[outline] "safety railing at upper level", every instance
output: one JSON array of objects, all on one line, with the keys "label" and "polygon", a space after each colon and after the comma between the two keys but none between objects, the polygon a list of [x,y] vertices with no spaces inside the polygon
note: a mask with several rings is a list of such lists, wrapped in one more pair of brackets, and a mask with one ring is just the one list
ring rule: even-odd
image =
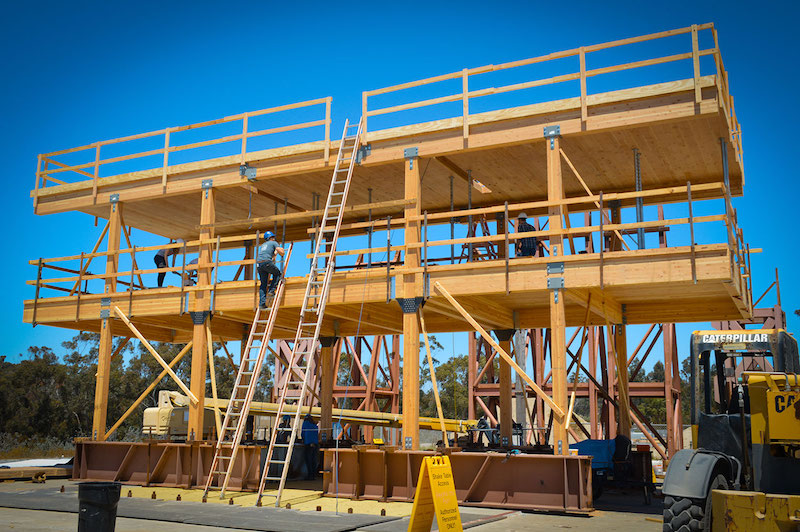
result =
[{"label": "safety railing at upper level", "polygon": [[[213,156],[238,156],[240,165],[247,163],[246,155],[254,150],[247,140],[315,128],[324,128],[324,135],[320,138],[314,135],[311,142],[321,143],[323,161],[327,161],[330,153],[331,97],[322,98],[234,115],[194,124],[168,128],[89,144],[73,148],[38,155],[33,205],[37,205],[39,189],[76,182],[75,177],[80,181],[92,180],[92,194],[96,197],[99,179],[123,172],[105,171],[110,165],[138,160],[135,171],[161,169],[162,186],[166,189],[171,164],[175,165],[170,155],[191,150],[228,145]],[[317,112],[316,107],[323,107],[321,117],[313,120],[298,121],[298,116],[284,114],[291,111],[313,117]],[[146,140],[149,149],[139,151],[129,143]],[[178,134],[196,132],[192,142],[182,142]],[[265,120],[271,119],[276,123],[269,127],[252,123],[257,119]],[[227,130],[238,132],[219,136],[219,131],[213,131],[215,126],[224,126]],[[295,139],[287,143],[278,142],[277,148],[297,144]],[[65,157],[86,161],[82,162],[66,162]],[[200,159],[207,159],[209,154],[204,154]],[[112,157],[103,155],[112,151]]]},{"label": "safety railing at upper level", "polygon": [[[560,260],[599,262],[601,286],[605,261],[626,252],[640,250],[636,235],[641,231],[658,235],[658,245],[649,247],[678,248],[689,255],[693,280],[698,278],[696,257],[706,244],[719,244],[726,240],[730,255],[730,275],[746,307],[752,308],[752,282],[750,274],[750,249],[745,240],[728,190],[723,183],[687,184],[681,187],[606,194],[600,193],[554,201],[543,200],[434,213],[424,212],[413,218],[380,218],[343,225],[342,247],[336,253],[337,275],[358,270],[374,279],[385,278],[387,302],[392,296],[393,278],[399,273],[412,273],[405,265],[405,255],[413,251],[419,255],[418,266],[412,271],[427,276],[458,263],[473,263],[455,267],[479,268],[505,265],[506,271],[521,258],[514,251],[518,242],[534,237],[542,244],[535,256],[530,258],[533,263],[550,261],[549,243],[556,238],[563,242]],[[256,305],[257,282],[252,277],[257,263],[250,249],[260,241],[261,233],[257,233],[143,247],[130,246],[118,251],[97,251],[105,233],[104,229],[93,251],[76,255],[30,261],[37,269],[37,278],[26,283],[35,286],[34,315],[43,290],[76,299],[76,321],[82,296],[104,293],[104,284],[112,280],[117,286],[116,292],[128,292],[132,309],[134,291],[146,289],[141,276],[173,273],[179,276],[182,309],[187,295],[198,290],[210,292],[212,301],[218,287],[232,281],[250,280]],[[685,195],[685,214],[664,219],[661,207],[658,218],[624,222],[623,212],[629,219],[637,197],[648,201],[667,196],[674,202],[678,195]],[[562,215],[562,228],[548,228],[546,220],[533,231],[517,232],[512,219],[523,210],[543,218],[551,207],[560,207],[573,215]],[[149,260],[159,249],[174,250],[178,257],[176,262],[161,268],[144,268],[138,265],[143,255]],[[90,273],[92,260],[99,258],[106,264],[105,257],[115,258],[117,272]],[[474,228],[486,217],[493,218],[504,231],[480,235]],[[202,264],[187,263],[187,255],[197,253],[201,246],[211,247],[210,261]],[[401,227],[405,222],[415,222],[419,228],[419,238],[405,243]],[[207,283],[198,284],[194,274],[205,270]],[[244,259],[229,260],[230,254],[237,250],[244,251]],[[621,208],[620,217],[612,220],[610,209],[615,205]],[[703,196],[722,197],[721,210],[719,199],[703,200]],[[370,247],[356,248],[367,240]],[[455,237],[455,233],[464,234],[466,228],[467,237]],[[578,212],[583,216],[583,223],[578,223]],[[713,228],[698,232],[698,226]],[[672,242],[665,244],[668,231]],[[679,209],[674,203],[669,209]]]},{"label": "safety railing at upper level", "polygon": [[[558,93],[560,98],[579,97],[582,123],[586,123],[592,92],[587,91],[587,79],[594,77],[682,61],[691,60],[691,77],[695,100],[698,105],[701,101],[701,58],[712,55],[714,62],[715,84],[717,88],[719,101],[727,121],[730,139],[735,151],[736,160],[741,161],[742,152],[740,127],[735,112],[733,98],[729,92],[728,74],[724,67],[719,48],[717,31],[711,22],[699,25],[567,50],[533,58],[494,65],[483,66],[364,92],[362,94],[362,110],[365,138],[369,139],[367,124],[369,118],[461,101],[461,112],[457,114],[446,114],[443,118],[461,118],[464,139],[468,141],[470,134],[470,108],[475,99],[572,81],[579,81],[579,89],[575,95],[565,89]],[[690,34],[691,41],[684,52],[658,56],[636,61],[587,69],[587,60],[591,54],[649,41],[662,41],[681,34]],[[502,71],[512,71],[529,65],[540,64],[542,68],[564,58],[578,58],[576,70],[560,75],[494,87],[470,89],[479,77]],[[379,96],[384,99],[405,100],[397,93],[452,80],[461,80],[461,92],[381,107],[369,101]],[[709,32],[713,41],[713,48],[700,49],[699,43],[701,34]],[[637,77],[631,82],[621,84],[614,89],[636,88],[641,85]]]}]

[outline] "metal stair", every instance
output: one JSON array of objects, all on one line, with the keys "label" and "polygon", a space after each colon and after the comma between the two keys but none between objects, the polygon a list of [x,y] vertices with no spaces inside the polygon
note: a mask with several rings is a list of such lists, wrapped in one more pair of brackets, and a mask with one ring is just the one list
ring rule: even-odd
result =
[{"label": "metal stair", "polygon": [[246,427],[246,423],[265,357],[267,345],[270,340],[284,292],[285,276],[291,256],[293,246],[290,245],[284,258],[282,276],[275,294],[268,303],[268,309],[257,308],[244,351],[244,357],[241,362],[218,438],[208,478],[204,490],[204,496],[207,495],[215,479],[223,478],[219,497],[223,499],[228,486],[236,458]]},{"label": "metal stair", "polygon": [[[338,238],[360,142],[363,118],[358,124],[345,124],[325,208],[321,218],[298,325],[289,364],[290,371],[302,377],[296,380],[291,373],[280,393],[275,425],[273,429],[259,486],[257,503],[260,507],[266,481],[279,482],[276,494],[266,494],[275,498],[275,507],[279,507],[288,472],[294,446],[301,420],[301,407],[308,391],[309,364],[317,347],[334,269]],[[285,406],[290,403],[298,405],[288,427],[280,427],[278,422],[282,419]],[[353,128],[357,128],[354,135],[347,134]]]}]

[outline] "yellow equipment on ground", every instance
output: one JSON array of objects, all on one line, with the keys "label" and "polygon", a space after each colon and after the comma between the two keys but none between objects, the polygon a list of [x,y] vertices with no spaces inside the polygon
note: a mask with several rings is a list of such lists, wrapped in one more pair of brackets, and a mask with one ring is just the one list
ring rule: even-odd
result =
[{"label": "yellow equipment on ground", "polygon": [[[662,490],[664,497],[664,532],[735,531],[759,532],[764,531],[800,531],[800,374],[796,339],[781,329],[735,331],[701,331],[693,333],[691,347],[693,449],[680,451],[670,461]],[[701,403],[704,411],[698,413]]]}]

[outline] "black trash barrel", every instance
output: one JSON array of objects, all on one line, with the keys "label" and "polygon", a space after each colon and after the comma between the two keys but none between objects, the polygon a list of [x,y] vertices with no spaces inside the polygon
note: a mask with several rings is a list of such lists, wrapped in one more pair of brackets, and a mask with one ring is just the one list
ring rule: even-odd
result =
[{"label": "black trash barrel", "polygon": [[114,532],[117,512],[117,507],[120,497],[121,484],[117,482],[84,482],[79,484],[78,494],[80,506],[78,528],[78,532]]}]

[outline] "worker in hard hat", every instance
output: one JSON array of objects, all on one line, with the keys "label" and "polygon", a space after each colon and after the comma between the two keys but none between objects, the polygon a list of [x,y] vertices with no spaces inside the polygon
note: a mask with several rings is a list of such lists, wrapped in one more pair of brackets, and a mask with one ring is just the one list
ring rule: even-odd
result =
[{"label": "worker in hard hat", "polygon": [[[518,239],[516,242],[516,257],[525,257],[536,256],[539,243],[536,237],[531,236]],[[531,224],[527,223],[527,217],[526,213],[522,212],[517,216],[517,225],[516,232],[519,233],[532,232],[536,230]]]},{"label": "worker in hard hat", "polygon": [[257,258],[257,270],[260,278],[259,303],[261,309],[265,309],[266,305],[267,295],[274,296],[279,282],[281,278],[281,272],[276,263],[276,255],[284,256],[285,251],[277,242],[274,233],[268,231],[264,233],[265,241],[258,247]]},{"label": "worker in hard hat", "polygon": [[319,433],[318,428],[309,412],[305,417],[302,427],[301,434],[302,440],[304,444],[304,461],[306,466],[307,474],[306,479],[311,480],[315,479],[317,474],[317,460],[319,452]]}]

